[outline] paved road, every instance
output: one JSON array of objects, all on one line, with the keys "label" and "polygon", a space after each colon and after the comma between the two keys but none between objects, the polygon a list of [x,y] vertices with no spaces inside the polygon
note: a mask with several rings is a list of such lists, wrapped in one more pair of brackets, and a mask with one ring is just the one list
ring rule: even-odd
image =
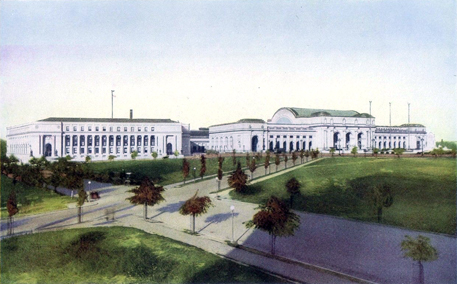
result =
[{"label": "paved road", "polygon": [[[348,283],[356,280],[326,273],[325,269],[379,283],[411,283],[417,269],[411,260],[403,258],[399,245],[405,235],[417,236],[419,232],[320,215],[300,213],[301,225],[294,237],[277,239],[277,255],[302,263],[310,264],[310,266],[287,263],[230,247],[224,242],[232,239],[232,217],[234,237],[239,244],[265,252],[269,251],[269,236],[261,231],[247,230],[243,223],[253,217],[256,205],[231,200],[227,190],[216,195],[217,183],[213,178],[207,180],[167,186],[164,195],[166,202],[148,209],[148,220],[143,219],[143,207],[131,205],[124,199],[130,195],[125,191],[131,187],[109,185],[92,182],[91,187],[98,188],[102,198],[97,202],[88,203],[83,209],[83,224],[76,224],[76,208],[45,214],[21,218],[17,218],[15,232],[32,230],[36,231],[91,226],[130,226],[176,239],[218,254],[286,276],[300,282],[313,283]],[[426,283],[456,283],[456,241],[454,237],[434,234],[420,233],[430,238],[434,246],[438,249],[439,257],[437,261],[424,264]],[[198,188],[200,195],[209,195],[214,203],[207,214],[196,219],[196,229],[200,236],[192,236],[182,231],[190,228],[190,217],[179,215],[178,210],[182,203],[194,194]],[[105,210],[112,207],[116,209],[116,221],[106,221]],[[6,233],[6,224],[2,223],[2,236]],[[264,172],[263,168],[255,171],[260,177]],[[222,189],[228,186],[225,179],[221,184]],[[235,211],[232,216],[230,205],[235,205]],[[324,271],[312,267],[324,267]]]}]

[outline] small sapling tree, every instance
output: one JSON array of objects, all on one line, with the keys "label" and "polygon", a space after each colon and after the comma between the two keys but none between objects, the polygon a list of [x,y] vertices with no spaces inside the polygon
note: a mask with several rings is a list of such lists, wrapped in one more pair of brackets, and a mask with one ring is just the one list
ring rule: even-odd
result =
[{"label": "small sapling tree", "polygon": [[404,253],[404,257],[409,258],[413,260],[418,262],[419,268],[418,283],[423,284],[425,283],[424,276],[424,268],[422,262],[437,260],[438,256],[437,250],[430,244],[430,239],[421,235],[420,235],[415,239],[407,235],[406,235],[404,240],[401,243],[401,249]]},{"label": "small sapling tree", "polygon": [[153,206],[165,200],[162,195],[162,193],[164,190],[163,186],[155,186],[153,182],[146,176],[142,181],[140,186],[128,191],[135,194],[133,196],[126,199],[130,201],[130,203],[137,205],[144,204],[144,219],[147,220],[147,206]]},{"label": "small sapling tree", "polygon": [[199,197],[197,197],[198,191],[199,190],[197,190],[194,196],[189,199],[183,204],[179,210],[179,213],[183,215],[192,215],[192,233],[195,233],[195,217],[207,213],[208,210],[212,205],[211,199],[207,196]]},{"label": "small sapling tree", "polygon": [[241,168],[241,165],[239,161],[237,164],[237,168],[228,178],[228,185],[233,188],[234,188],[236,192],[240,192],[241,193],[245,191],[248,177]]},{"label": "small sapling tree", "polygon": [[271,196],[265,205],[261,205],[257,208],[260,209],[253,217],[254,218],[246,223],[246,227],[251,228],[259,229],[268,233],[271,237],[271,254],[276,254],[276,237],[282,237],[293,236],[295,231],[299,226],[300,222],[300,218],[287,207],[287,205],[275,196]]}]

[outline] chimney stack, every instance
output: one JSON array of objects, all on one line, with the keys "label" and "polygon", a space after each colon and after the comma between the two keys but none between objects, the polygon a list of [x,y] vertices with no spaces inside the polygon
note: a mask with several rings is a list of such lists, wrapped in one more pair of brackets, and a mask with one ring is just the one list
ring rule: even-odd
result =
[{"label": "chimney stack", "polygon": [[133,109],[130,109],[130,119],[133,119]]}]

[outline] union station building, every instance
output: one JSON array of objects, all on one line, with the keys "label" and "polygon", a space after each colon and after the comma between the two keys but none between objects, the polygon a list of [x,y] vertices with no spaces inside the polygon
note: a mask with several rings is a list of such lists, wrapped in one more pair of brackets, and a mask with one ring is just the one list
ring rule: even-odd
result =
[{"label": "union station building", "polygon": [[375,147],[381,149],[403,148],[410,153],[433,150],[435,143],[435,136],[426,130],[425,126],[418,124],[405,124],[398,126],[376,126],[374,117],[366,113],[361,113],[351,110],[336,110],[281,107],[267,122],[261,119],[242,119],[236,122],[216,125],[191,131],[189,125],[168,119],[133,119],[131,111],[130,119],[114,118],[63,118],[53,117],[25,124],[7,128],[7,155],[14,154],[21,162],[28,162],[31,158],[44,156],[51,160],[70,155],[75,161],[84,161],[88,155],[93,160],[107,160],[110,154],[118,159],[131,159],[131,154],[136,150],[139,159],[152,159],[151,153],[156,152],[158,157],[171,156],[177,151],[179,155],[185,156],[210,150],[221,152],[254,152],[267,151],[286,152],[316,149],[327,153],[332,147],[341,152],[350,152],[353,147],[358,147],[360,151],[370,152]]},{"label": "union station building", "polygon": [[217,125],[209,127],[209,149],[221,152],[230,152],[234,150],[238,152],[255,152],[268,150],[272,151],[283,152],[318,149],[325,152],[333,148],[339,151],[350,151],[354,147],[358,147],[359,151],[370,151],[374,148],[384,149],[403,148],[410,152],[427,151],[433,149],[435,144],[434,134],[427,132],[425,126],[418,124],[405,124],[398,126],[376,126],[374,117],[366,113],[361,113],[351,110],[334,110],[284,107],[276,111],[272,118],[266,121],[259,119],[242,119],[236,122]]}]

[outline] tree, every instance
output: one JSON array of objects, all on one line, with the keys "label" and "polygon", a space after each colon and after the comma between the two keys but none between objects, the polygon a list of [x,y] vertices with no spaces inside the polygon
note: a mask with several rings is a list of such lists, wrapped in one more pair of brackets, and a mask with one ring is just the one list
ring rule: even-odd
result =
[{"label": "tree", "polygon": [[197,197],[198,191],[198,189],[192,198],[189,199],[183,204],[179,210],[179,213],[183,215],[192,215],[193,219],[192,226],[192,233],[195,233],[195,217],[207,213],[208,210],[212,205],[211,199],[207,196],[199,197]]},{"label": "tree", "polygon": [[287,154],[284,153],[284,159],[285,167],[287,170],[287,166],[288,158]]},{"label": "tree", "polygon": [[379,151],[379,149],[377,148],[373,148],[373,155],[377,158]]},{"label": "tree", "polygon": [[236,192],[240,192],[241,193],[245,191],[248,177],[241,168],[241,165],[239,161],[237,164],[237,168],[228,178],[228,185],[233,188],[234,188]]},{"label": "tree", "polygon": [[308,162],[308,158],[310,155],[310,154],[309,150],[306,150],[304,155],[306,158],[306,162]]},{"label": "tree", "polygon": [[131,197],[127,198],[131,203],[136,205],[143,204],[144,206],[144,219],[147,220],[147,206],[153,206],[165,200],[161,194],[164,190],[163,186],[155,186],[153,182],[147,177],[145,177],[142,182],[140,186],[128,191],[135,194]]},{"label": "tree", "polygon": [[292,155],[292,159],[294,167],[295,165],[295,163],[298,157],[296,152],[293,152]]},{"label": "tree", "polygon": [[151,157],[152,156],[154,160],[158,157],[158,153],[155,151],[151,153]]},{"label": "tree", "polygon": [[134,160],[137,158],[138,154],[138,152],[137,151],[133,151],[131,154],[131,158]]},{"label": "tree", "polygon": [[267,151],[265,161],[264,160],[265,175],[267,174],[266,171],[267,173],[267,168],[269,168],[270,162],[270,151]]},{"label": "tree", "polygon": [[237,163],[236,155],[236,151],[237,150],[233,149],[232,154],[232,163],[234,167],[235,167]]},{"label": "tree", "polygon": [[200,163],[201,163],[200,174],[201,179],[203,179],[203,177],[206,171],[206,158],[203,153],[201,156]]},{"label": "tree", "polygon": [[292,212],[285,203],[275,196],[271,196],[265,205],[261,205],[257,208],[261,210],[255,214],[252,219],[246,223],[246,227],[251,228],[259,229],[268,233],[271,237],[271,253],[275,255],[275,244],[277,236],[282,237],[293,236],[295,230],[299,227],[300,221],[299,216]]},{"label": "tree", "polygon": [[187,177],[188,177],[190,170],[190,166],[188,161],[184,157],[183,162],[182,170],[184,182],[184,185]]},{"label": "tree", "polygon": [[174,152],[174,156],[177,158],[179,155],[179,151],[177,150],[175,151]]},{"label": "tree", "polygon": [[300,189],[301,185],[298,180],[294,177],[287,181],[286,185],[287,191],[290,196],[290,208],[294,207],[293,206],[293,204],[294,196],[300,193]]},{"label": "tree", "polygon": [[280,164],[280,158],[278,154],[276,154],[275,157],[276,172],[277,172],[279,164]]},{"label": "tree", "polygon": [[424,268],[422,262],[427,261],[432,261],[437,259],[438,255],[437,251],[430,243],[430,239],[421,235],[419,235],[416,240],[408,235],[405,236],[406,239],[401,242],[401,249],[404,253],[404,257],[408,258],[412,258],[413,260],[418,262],[419,268],[419,283],[424,284]]},{"label": "tree", "polygon": [[331,147],[329,151],[331,153],[331,157],[335,157],[334,156],[335,151],[336,151],[334,147]]},{"label": "tree", "polygon": [[8,221],[8,230],[7,234],[9,235],[13,234],[14,222],[14,215],[16,215],[17,214],[19,210],[17,206],[17,200],[15,190],[11,191],[11,192],[7,201]]},{"label": "tree", "polygon": [[300,152],[301,164],[303,164],[303,159],[305,155],[305,152],[302,148]]},{"label": "tree", "polygon": [[246,153],[246,167],[250,167],[249,166],[251,162],[251,159],[249,153]]},{"label": "tree", "polygon": [[253,158],[251,161],[250,166],[249,164],[249,169],[251,173],[251,181],[253,178],[253,174],[256,169],[256,160]]},{"label": "tree", "polygon": [[117,157],[114,155],[109,155],[108,158],[109,161],[115,161],[113,160]]},{"label": "tree", "polygon": [[354,146],[351,151],[351,155],[352,153],[354,155],[354,159],[357,155],[358,153],[358,148],[355,146]]},{"label": "tree", "polygon": [[85,158],[85,162],[87,163],[91,162],[91,157],[90,156],[86,156]]},{"label": "tree", "polygon": [[88,196],[84,188],[79,188],[78,193],[77,206],[78,204],[78,223],[81,223],[82,221],[82,207],[86,200],[87,200]]},{"label": "tree", "polygon": [[395,156],[396,154],[399,159],[400,157],[404,152],[405,150],[402,148],[398,148],[394,149]]},{"label": "tree", "polygon": [[377,220],[379,224],[382,220],[382,211],[384,207],[386,208],[390,207],[393,203],[393,197],[392,195],[390,186],[386,184],[382,184],[384,185],[376,185],[373,187],[372,196],[372,201],[376,209],[377,215]]}]

